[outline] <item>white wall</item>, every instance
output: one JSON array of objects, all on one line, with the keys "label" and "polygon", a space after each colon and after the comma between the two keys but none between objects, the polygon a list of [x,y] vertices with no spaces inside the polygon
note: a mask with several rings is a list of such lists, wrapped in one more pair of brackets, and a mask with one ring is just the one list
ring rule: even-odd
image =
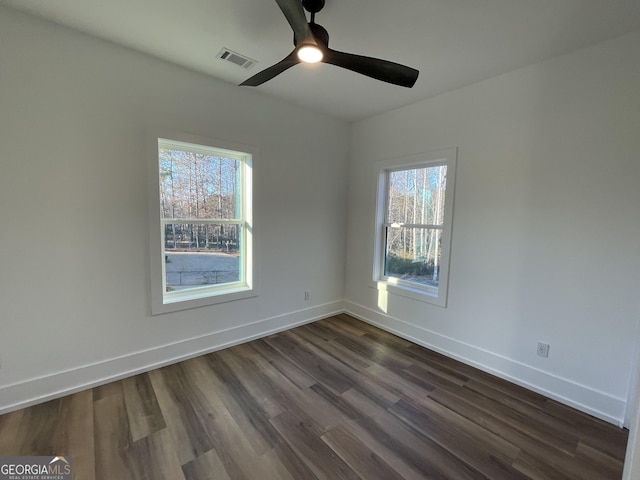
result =
[{"label": "white wall", "polygon": [[[613,422],[623,422],[633,356],[640,295],[640,82],[640,33],[635,33],[356,123],[352,128],[349,192],[346,299],[349,312],[412,339],[537,390]],[[375,183],[373,165],[375,161],[453,146],[459,146],[448,309],[390,295],[386,309],[379,306],[377,291],[367,286],[371,279]],[[549,359],[536,357],[536,341],[545,341],[551,344]],[[421,81],[429,81],[429,72],[423,72]]]},{"label": "white wall", "polygon": [[[344,122],[273,100],[252,89],[225,84],[157,60],[0,7],[0,413],[55,394],[300,323],[341,311],[344,282],[346,175],[349,130]],[[150,316],[149,292],[146,131],[156,128],[253,146],[260,151],[254,165],[256,234],[259,239],[260,296],[253,299],[154,317]],[[311,302],[304,302],[304,290],[312,291]]]}]

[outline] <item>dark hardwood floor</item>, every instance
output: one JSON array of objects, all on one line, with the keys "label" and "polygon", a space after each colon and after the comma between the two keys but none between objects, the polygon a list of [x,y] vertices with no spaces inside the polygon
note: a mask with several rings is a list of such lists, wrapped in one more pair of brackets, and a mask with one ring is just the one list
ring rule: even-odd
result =
[{"label": "dark hardwood floor", "polygon": [[503,479],[594,480],[621,479],[627,432],[546,398],[394,336],[343,314],[315,323],[5,415],[0,416],[0,455],[71,455],[75,479],[121,480],[134,479],[160,480],[241,479],[305,480],[374,479]]}]

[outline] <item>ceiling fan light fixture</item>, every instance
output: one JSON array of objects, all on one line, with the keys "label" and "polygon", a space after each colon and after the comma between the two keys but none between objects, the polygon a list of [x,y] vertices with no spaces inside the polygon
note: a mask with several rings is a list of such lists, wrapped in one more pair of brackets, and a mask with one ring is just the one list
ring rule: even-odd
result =
[{"label": "ceiling fan light fixture", "polygon": [[306,63],[315,63],[320,62],[323,58],[323,54],[322,50],[315,45],[311,44],[304,44],[300,46],[297,52],[298,58],[302,61]]}]

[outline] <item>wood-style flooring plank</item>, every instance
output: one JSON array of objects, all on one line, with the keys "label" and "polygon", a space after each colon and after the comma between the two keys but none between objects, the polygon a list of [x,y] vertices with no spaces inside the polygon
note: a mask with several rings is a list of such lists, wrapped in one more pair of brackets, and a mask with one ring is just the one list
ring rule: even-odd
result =
[{"label": "wood-style flooring plank", "polygon": [[604,452],[613,458],[624,463],[624,456],[626,449],[628,434],[626,430],[618,428],[614,428],[609,424],[601,420],[597,419],[577,410],[549,399],[545,407],[545,411],[549,416],[545,421],[556,424],[557,428],[561,428],[571,433],[580,439],[582,443],[590,446],[596,450]]},{"label": "wood-style flooring plank", "polygon": [[90,479],[94,477],[95,467],[95,458],[94,441],[95,435],[94,428],[93,393],[91,389],[62,398],[61,412],[59,416],[58,440],[54,446],[57,455],[68,455],[73,457],[73,471],[76,478],[85,478]]},{"label": "wood-style flooring plank", "polygon": [[338,314],[338,315],[322,320],[319,324],[336,330],[343,333],[340,336],[347,334],[354,336],[361,336],[365,334],[368,325],[361,325],[361,323],[348,315],[344,314]]},{"label": "wood-style flooring plank", "polygon": [[285,332],[274,338],[270,338],[266,341],[278,350],[292,362],[296,364],[308,374],[312,376],[316,381],[322,383],[339,394],[347,390],[353,386],[353,382],[343,373],[342,373],[337,365],[333,364],[327,359],[320,361],[320,356],[312,351],[312,345],[304,342],[300,342],[293,332]]},{"label": "wood-style flooring plank", "polygon": [[[543,472],[553,472],[560,479],[568,478],[575,479],[582,478],[577,471],[588,470],[582,465],[575,465],[573,461],[575,456],[553,445],[553,439],[547,438],[540,438],[536,435],[532,435],[515,428],[498,412],[490,413],[474,404],[446,392],[437,390],[428,397],[440,403],[446,408],[450,409],[476,423],[487,430],[519,447],[521,452],[513,465],[523,472],[523,465],[528,465],[528,471],[533,472],[538,465]],[[538,478],[539,474],[532,474],[531,478]]]},{"label": "wood-style flooring plank", "polygon": [[[377,441],[395,455],[399,457],[427,478],[442,479],[471,480],[486,480],[487,477],[456,457],[438,444],[411,427],[400,421],[388,411],[380,408],[374,403],[354,390],[350,390],[342,396],[355,407],[367,414],[365,419],[357,422],[362,428],[359,433],[365,430]],[[380,456],[386,460],[385,456]]]},{"label": "wood-style flooring plank", "polygon": [[23,409],[11,412],[4,415],[0,416],[0,456],[16,456],[21,455],[19,440],[21,433],[21,426],[22,418],[27,410],[28,409]]},{"label": "wood-style flooring plank", "polygon": [[[370,330],[363,333],[362,329],[357,333],[354,332],[358,325],[344,320],[339,323],[335,322],[328,323],[334,331],[343,333],[334,338],[334,343],[341,345],[347,350],[355,352],[368,361],[390,368],[401,368],[413,364],[413,359],[404,353],[405,345],[410,343],[399,338],[376,329],[377,335]],[[350,325],[349,329],[340,328],[340,326]],[[342,316],[341,320],[347,316]]]},{"label": "wood-style flooring plank", "polygon": [[40,452],[45,452],[40,455],[57,455],[54,452],[55,436],[58,423],[61,403],[63,399],[57,399],[33,406],[26,410],[21,420],[20,428],[15,439],[15,443],[20,455],[36,455]]},{"label": "wood-style flooring plank", "polygon": [[156,395],[148,375],[143,374],[127,378],[122,381],[125,403],[129,421],[132,438],[134,441],[140,439],[165,428],[166,426],[162,413],[157,401]]},{"label": "wood-style flooring plank", "polygon": [[295,333],[303,340],[307,342],[331,357],[332,361],[344,364],[347,368],[358,372],[370,366],[371,362],[370,357],[362,355],[334,341],[327,341],[324,337],[319,335],[311,328],[297,329]]},{"label": "wood-style flooring plank", "polygon": [[[140,478],[138,466],[135,460],[130,454],[131,438],[127,414],[122,391],[122,383],[119,382],[98,388],[97,398],[94,402],[94,434],[95,456],[95,480],[109,480],[113,478],[125,478],[135,480]],[[75,452],[71,452],[72,459]]]},{"label": "wood-style flooring plank", "polygon": [[240,345],[232,349],[229,349],[218,352],[215,355],[219,357],[225,362],[238,378],[242,378],[242,383],[250,395],[256,402],[261,414],[269,418],[273,417],[281,413],[284,409],[284,398],[269,379],[269,378],[262,374],[265,369],[269,368],[269,364],[254,350],[249,345]]},{"label": "wood-style flooring plank", "polygon": [[407,375],[402,371],[393,371],[379,365],[374,365],[361,373],[363,377],[379,385],[399,398],[405,398],[411,400],[420,401],[436,388],[434,386],[413,376]]},{"label": "wood-style flooring plank", "polygon": [[184,480],[184,476],[181,465],[173,445],[169,431],[165,429],[154,432],[132,443],[127,454],[136,468],[137,478],[145,480]]},{"label": "wood-style flooring plank", "polygon": [[598,449],[593,448],[586,444],[580,442],[577,449],[575,460],[576,463],[584,466],[591,471],[594,477],[599,478],[615,478],[622,470],[624,465],[624,461],[612,457]]},{"label": "wood-style flooring plank", "polygon": [[213,448],[210,437],[197,419],[192,403],[182,390],[181,386],[176,383],[175,377],[167,367],[160,369],[149,372],[150,381],[154,389],[158,403],[163,413],[164,419],[176,450],[180,463],[184,464],[195,459]]},{"label": "wood-style flooring plank", "polygon": [[347,480],[359,480],[360,478],[337,454],[314,433],[314,428],[307,422],[300,419],[290,412],[285,412],[270,420],[290,446],[315,475],[318,479]]},{"label": "wood-style flooring plank", "polygon": [[338,426],[321,435],[322,440],[330,446],[333,451],[363,479],[370,480],[401,480],[404,478],[397,472],[379,456],[373,452],[365,445],[351,432],[345,426]]},{"label": "wood-style flooring plank", "polygon": [[310,420],[312,424],[317,426],[319,435],[343,419],[334,404],[324,399],[326,388],[314,382],[307,388],[301,388],[292,381],[277,368],[267,368],[268,362],[256,359],[257,369],[252,374],[261,377],[261,384],[264,390],[255,393],[259,395],[265,395],[280,403],[283,411],[290,411],[305,420]]},{"label": "wood-style flooring plank", "polygon": [[511,466],[519,450],[512,448],[515,452],[513,456],[506,453],[509,447],[503,442],[500,446],[505,448],[496,449],[492,446],[499,443],[496,439],[486,438],[479,438],[462,429],[454,422],[448,421],[450,417],[444,418],[426,412],[412,405],[404,400],[401,400],[391,408],[390,412],[400,418],[409,426],[415,429],[488,478],[499,480],[524,480],[528,478],[519,472]]},{"label": "wood-style flooring plank", "polygon": [[233,480],[227,473],[221,460],[215,450],[211,450],[182,466],[183,473],[186,480]]},{"label": "wood-style flooring plank", "polygon": [[473,367],[462,363],[437,352],[416,345],[412,345],[405,350],[407,354],[423,361],[425,365],[431,365],[438,369],[449,369],[457,372],[477,382],[486,384],[490,386],[494,389],[503,392],[505,402],[510,398],[514,398],[540,407],[545,409],[549,399],[537,393]]},{"label": "wood-style flooring plank", "polygon": [[[489,455],[509,464],[519,455],[521,448],[510,441],[499,436],[465,417],[427,397],[420,405],[413,405],[403,399],[388,410],[398,416],[404,410],[410,414],[405,416],[405,420],[414,421],[417,415],[418,422],[413,425],[420,429],[425,435],[430,436],[439,443],[448,442],[457,446],[463,441],[483,448]],[[441,436],[438,432],[442,432]]]},{"label": "wood-style flooring plank", "polygon": [[213,379],[217,379],[216,387],[219,395],[226,408],[240,426],[246,433],[247,438],[252,444],[257,453],[262,454],[275,446],[279,441],[279,436],[260,408],[260,403],[253,397],[243,381],[236,375],[220,354],[215,353],[205,356]]},{"label": "wood-style flooring plank", "polygon": [[291,361],[279,351],[267,343],[268,338],[251,342],[251,347],[259,353],[276,369],[283,375],[300,388],[305,388],[317,383],[313,377],[302,370],[296,363]]},{"label": "wood-style flooring plank", "polygon": [[428,395],[444,405],[459,404],[453,397],[457,398],[471,405],[487,414],[497,415],[505,421],[509,428],[520,432],[544,442],[557,449],[573,456],[577,447],[578,439],[569,433],[556,429],[552,429],[547,426],[538,423],[516,410],[511,409],[471,390],[462,387],[455,390],[438,389]]},{"label": "wood-style flooring plank", "polygon": [[274,453],[290,474],[294,480],[302,479],[313,480],[318,480],[319,477],[315,475],[315,474],[307,464],[304,459],[297,454],[288,443],[284,442],[274,448]]},{"label": "wood-style flooring plank", "polygon": [[90,389],[56,400],[5,415],[0,417],[0,456],[9,456],[54,455],[67,456],[74,452],[74,470],[85,478],[94,478],[94,468],[93,393]]},{"label": "wood-style flooring plank", "polygon": [[562,471],[539,457],[534,456],[523,450],[512,466],[529,478],[533,480],[578,480],[582,478],[576,472],[570,471]]}]

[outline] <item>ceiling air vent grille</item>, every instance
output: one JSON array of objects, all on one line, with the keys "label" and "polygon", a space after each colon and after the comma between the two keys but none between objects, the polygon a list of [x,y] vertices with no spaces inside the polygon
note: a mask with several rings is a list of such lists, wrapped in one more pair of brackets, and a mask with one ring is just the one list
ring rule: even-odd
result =
[{"label": "ceiling air vent grille", "polygon": [[231,50],[227,48],[223,48],[217,55],[216,57],[247,69],[251,68],[257,61],[249,58],[245,56]]}]

